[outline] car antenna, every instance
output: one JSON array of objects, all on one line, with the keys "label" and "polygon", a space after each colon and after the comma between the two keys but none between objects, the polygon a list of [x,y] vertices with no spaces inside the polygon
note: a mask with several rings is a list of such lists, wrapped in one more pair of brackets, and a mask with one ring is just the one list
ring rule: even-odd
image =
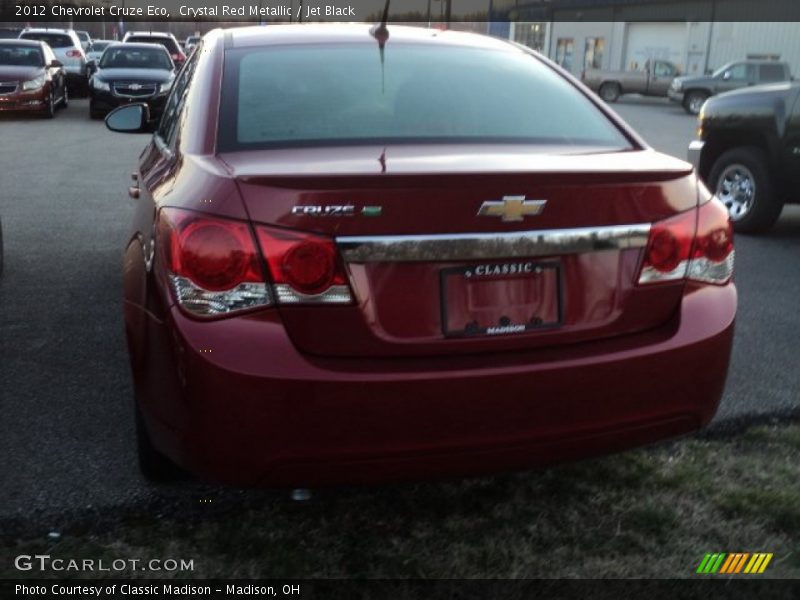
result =
[{"label": "car antenna", "polygon": [[370,34],[375,38],[378,43],[382,70],[382,93],[385,93],[385,46],[390,36],[387,25],[391,0],[386,0],[381,22],[373,26],[370,30]]}]

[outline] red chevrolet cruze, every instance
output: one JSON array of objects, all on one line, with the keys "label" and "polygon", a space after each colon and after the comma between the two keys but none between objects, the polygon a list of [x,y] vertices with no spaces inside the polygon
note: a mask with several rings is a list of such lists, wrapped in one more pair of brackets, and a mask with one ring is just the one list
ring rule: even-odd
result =
[{"label": "red chevrolet cruze", "polygon": [[[738,298],[732,279],[734,250],[727,211],[699,182],[688,163],[657,153],[576,80],[544,58],[522,47],[484,36],[389,26],[388,32],[365,25],[307,25],[244,28],[209,32],[179,73],[155,135],[141,157],[131,192],[138,206],[124,260],[125,323],[135,386],[140,460],[145,475],[158,480],[173,474],[174,465],[203,478],[240,485],[306,486],[413,479],[508,470],[620,450],[697,429],[712,419],[724,388]],[[144,131],[148,118],[146,106],[132,105],[113,111],[106,124],[117,131]]]}]

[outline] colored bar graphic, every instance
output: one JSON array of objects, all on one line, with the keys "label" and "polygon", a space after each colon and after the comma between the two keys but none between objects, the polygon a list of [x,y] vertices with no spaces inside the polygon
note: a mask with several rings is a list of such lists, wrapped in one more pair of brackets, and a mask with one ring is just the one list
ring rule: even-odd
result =
[{"label": "colored bar graphic", "polygon": [[755,553],[752,557],[749,562],[745,568],[744,573],[748,574],[752,572],[756,572],[756,570],[760,564],[763,559],[763,554]]},{"label": "colored bar graphic", "polygon": [[765,557],[764,562],[762,563],[758,572],[759,574],[764,572],[764,571],[771,560],[773,556],[773,553],[767,553]]},{"label": "colored bar graphic", "polygon": [[696,573],[700,574],[701,573],[705,573],[706,571],[707,564],[709,563],[711,558],[711,554],[706,553],[704,557],[699,566],[697,569]]},{"label": "colored bar graphic", "polygon": [[727,559],[722,566],[720,570],[720,573],[727,573],[729,570],[732,564],[735,560],[737,556],[736,554],[729,554]]},{"label": "colored bar graphic", "polygon": [[710,573],[716,573],[719,569],[726,555],[725,553],[720,553],[717,558],[715,562],[711,568]]},{"label": "colored bar graphic", "polygon": [[739,574],[742,569],[748,557],[750,556],[749,553],[745,553],[743,554],[742,554],[740,559],[737,563],[734,571],[732,568],[732,572]]},{"label": "colored bar graphic", "polygon": [[773,557],[773,553],[706,553],[703,558],[696,571],[699,574],[759,574],[764,572],[767,566]]}]

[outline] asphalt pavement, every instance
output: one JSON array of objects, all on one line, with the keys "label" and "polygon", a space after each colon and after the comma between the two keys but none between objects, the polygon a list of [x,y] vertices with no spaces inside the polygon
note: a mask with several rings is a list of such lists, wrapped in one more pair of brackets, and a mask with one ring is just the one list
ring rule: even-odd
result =
[{"label": "asphalt pavement", "polygon": [[[123,332],[121,298],[121,255],[133,207],[125,192],[138,155],[147,143],[147,136],[109,133],[101,122],[89,120],[87,100],[77,100],[52,121],[17,117],[0,119],[0,208],[6,249],[5,272],[0,282],[0,410],[0,525],[66,511],[104,510],[164,501],[177,489],[149,485],[139,477],[135,464],[130,380]],[[774,231],[761,237],[738,236],[736,254],[740,307],[732,366],[718,421],[768,414],[782,415],[800,408],[800,362],[797,353],[800,325],[797,303],[800,296],[800,209],[786,209]],[[696,121],[665,101],[632,98],[613,106],[656,148],[683,158]]]}]

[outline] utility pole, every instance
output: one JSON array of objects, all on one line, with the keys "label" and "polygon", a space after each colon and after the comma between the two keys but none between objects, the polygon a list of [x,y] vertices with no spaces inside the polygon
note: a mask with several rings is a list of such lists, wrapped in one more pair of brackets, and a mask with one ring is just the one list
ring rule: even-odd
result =
[{"label": "utility pole", "polygon": [[445,20],[446,26],[449,30],[450,26],[451,18],[452,0],[445,0],[446,4],[445,13]]}]

